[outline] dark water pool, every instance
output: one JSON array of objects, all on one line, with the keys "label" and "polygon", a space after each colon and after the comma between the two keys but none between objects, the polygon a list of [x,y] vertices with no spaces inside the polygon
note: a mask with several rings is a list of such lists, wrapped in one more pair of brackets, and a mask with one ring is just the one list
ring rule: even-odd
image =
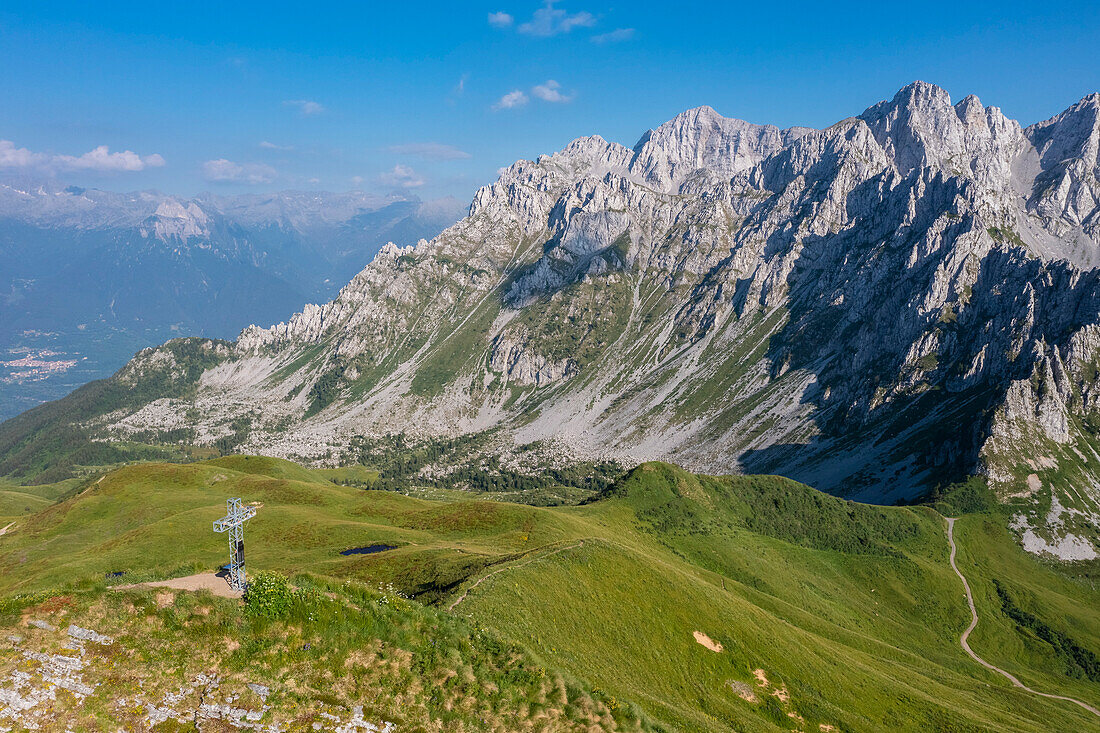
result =
[{"label": "dark water pool", "polygon": [[375,544],[373,545],[352,548],[342,551],[340,554],[345,556],[363,554],[372,554],[397,548],[394,546],[383,544]]}]

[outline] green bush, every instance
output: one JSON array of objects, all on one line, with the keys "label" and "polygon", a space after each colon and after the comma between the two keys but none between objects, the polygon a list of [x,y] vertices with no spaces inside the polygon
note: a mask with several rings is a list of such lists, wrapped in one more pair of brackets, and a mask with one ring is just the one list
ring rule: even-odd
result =
[{"label": "green bush", "polygon": [[251,616],[274,619],[283,617],[289,612],[294,596],[287,577],[279,573],[270,571],[262,571],[255,576],[248,586],[246,597],[246,612]]}]

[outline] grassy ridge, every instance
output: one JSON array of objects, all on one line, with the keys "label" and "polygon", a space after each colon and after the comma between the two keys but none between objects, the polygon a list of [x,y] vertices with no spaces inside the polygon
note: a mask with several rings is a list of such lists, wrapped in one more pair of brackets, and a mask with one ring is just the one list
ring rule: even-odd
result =
[{"label": "grassy ridge", "polygon": [[[0,592],[26,591],[97,578],[107,573],[135,569],[166,574],[194,562],[213,568],[223,562],[225,536],[213,534],[210,523],[224,514],[226,498],[231,495],[264,504],[246,530],[249,563],[290,572],[306,569],[336,577],[393,582],[407,594],[436,598],[476,571],[563,535],[562,523],[551,517],[535,523],[530,507],[490,502],[427,502],[391,492],[375,492],[337,485],[291,462],[236,457],[195,464],[144,464],[119,469],[90,484],[79,496],[21,520],[17,532],[0,545],[0,566],[13,569],[0,575]],[[396,545],[397,549],[378,556],[340,556],[341,550],[377,543]]]},{"label": "grassy ridge", "polygon": [[[969,620],[959,584],[949,569],[942,520],[926,509],[867,507],[820,495],[781,478],[697,478],[668,465],[648,464],[632,472],[608,500],[568,511],[589,522],[594,538],[581,549],[489,578],[460,607],[519,638],[532,638],[549,659],[605,688],[634,699],[661,719],[684,729],[770,730],[798,725],[788,714],[803,716],[810,731],[823,724],[850,730],[1025,730],[1084,729],[1095,723],[1064,704],[1048,705],[1011,689],[963,655],[956,639]],[[732,685],[753,684],[755,669],[788,689],[790,702],[780,720],[763,705],[747,703],[733,693]],[[1066,689],[1067,680],[1050,668],[1034,680],[1048,689]],[[722,643],[724,652],[717,656],[694,641],[697,630]],[[1028,567],[1037,586],[1059,581],[1049,570]],[[1020,563],[1031,563],[1009,539],[998,548]],[[1075,587],[1079,604],[1097,606],[1097,594]],[[1075,691],[1087,700],[1100,697],[1098,686],[1080,685]],[[1074,622],[1100,629],[1089,617],[1065,608]],[[773,506],[793,519],[785,525],[769,519]],[[861,539],[839,550],[837,540],[851,534]],[[1026,659],[1007,658],[1004,665],[1013,669]]]},{"label": "grassy ridge", "polygon": [[[587,681],[608,698],[636,701],[657,723],[681,730],[881,730],[1026,731],[1086,729],[1095,722],[1073,705],[1030,697],[974,663],[958,647],[958,635],[970,620],[961,587],[948,565],[943,519],[929,508],[867,506],[837,499],[779,477],[703,477],[660,463],[644,464],[583,506],[545,508],[456,498],[434,501],[340,485],[361,478],[358,473],[314,471],[276,459],[233,457],[189,465],[145,464],[112,472],[74,497],[21,520],[14,534],[0,539],[0,593],[28,592],[58,586],[101,588],[107,572],[128,571],[130,579],[172,574],[193,566],[215,567],[224,560],[224,538],[209,531],[229,495],[264,504],[246,529],[249,568],[311,573],[318,578],[389,585],[425,603],[454,609],[453,613],[518,643],[548,666]],[[1072,675],[1047,642],[1005,614],[993,580],[1003,585],[1017,606],[1093,655],[1100,650],[1100,594],[1041,565],[1022,553],[994,514],[978,513],[963,517],[956,526],[960,566],[973,584],[982,621],[970,640],[978,652],[1038,688],[1097,702],[1100,684]],[[340,550],[371,544],[392,544],[395,549],[371,555],[341,556]],[[696,631],[722,647],[716,653],[696,640]]]}]

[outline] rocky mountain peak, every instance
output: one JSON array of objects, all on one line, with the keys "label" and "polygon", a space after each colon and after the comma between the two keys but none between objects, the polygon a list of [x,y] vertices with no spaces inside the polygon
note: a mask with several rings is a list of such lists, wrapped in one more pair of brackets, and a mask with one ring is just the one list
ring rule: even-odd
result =
[{"label": "rocky mountain peak", "polygon": [[1100,93],[1087,96],[1056,116],[1027,128],[1026,134],[1038,151],[1044,168],[1051,168],[1069,159],[1080,158],[1095,165],[1100,147]]},{"label": "rocky mountain peak", "polygon": [[166,198],[159,204],[148,222],[157,238],[166,241],[172,239],[185,240],[209,236],[210,232],[208,226],[209,218],[206,212],[194,201],[182,202],[174,198]]},{"label": "rocky mountain peak", "polygon": [[634,147],[634,156],[629,171],[660,190],[673,191],[692,173],[704,169],[715,177],[728,179],[747,170],[794,140],[810,131],[809,127],[783,130],[773,125],[761,125],[722,116],[708,106],[701,106],[682,113],[656,128],[646,132]]},{"label": "rocky mountain peak", "polygon": [[1087,96],[1056,116],[1027,128],[1025,134],[1035,151],[1037,171],[1033,183],[1027,208],[1064,236],[1077,226],[1083,235],[1100,243],[1100,93]]},{"label": "rocky mountain peak", "polygon": [[872,106],[859,117],[866,123],[901,175],[905,176],[922,167],[932,167],[988,182],[992,179],[1001,180],[1010,168],[1022,141],[1022,131],[1017,122],[1007,119],[997,107],[983,107],[979,99],[972,94],[953,106],[948,92],[935,85],[919,81],[902,88],[892,99]]}]

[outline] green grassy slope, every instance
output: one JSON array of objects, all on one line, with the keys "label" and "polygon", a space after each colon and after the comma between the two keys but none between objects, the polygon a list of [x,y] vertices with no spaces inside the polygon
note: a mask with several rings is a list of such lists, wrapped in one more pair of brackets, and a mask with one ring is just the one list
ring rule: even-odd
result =
[{"label": "green grassy slope", "polygon": [[[948,567],[942,520],[929,510],[862,506],[825,496],[783,479],[757,477],[705,478],[659,464],[648,464],[630,474],[607,502],[567,511],[588,524],[593,537],[584,548],[496,576],[481,584],[459,608],[520,638],[533,638],[541,654],[603,687],[633,698],[668,722],[691,729],[767,730],[793,723],[788,714],[802,715],[813,730],[822,724],[853,730],[1049,730],[1053,720],[1066,729],[1084,729],[1096,723],[1064,703],[1046,704],[1015,690],[962,655],[956,639],[969,620],[960,586]],[[730,688],[752,682],[754,669],[787,687],[791,705],[779,708],[743,702]],[[1034,677],[1037,687],[1065,689],[1065,677],[1051,672]],[[724,645],[719,656],[693,641],[698,630]],[[1075,586],[1072,592],[1082,606],[1097,607],[1097,593]],[[1093,683],[1074,689],[1087,700],[1100,699],[1100,686]],[[1015,563],[1029,562],[1008,538],[998,551],[1015,555]],[[1088,612],[1068,622],[1100,629]],[[1036,586],[1057,579],[1036,575]],[[1085,638],[1094,650],[1100,648],[1094,635]],[[1004,660],[1009,669],[1027,659]]]},{"label": "green grassy slope", "polygon": [[313,470],[287,460],[263,456],[231,455],[206,461],[205,465],[221,467],[242,473],[259,475],[277,479],[311,483],[324,483],[329,481],[323,471]]},{"label": "green grassy slope", "polygon": [[50,500],[22,491],[0,489],[0,518],[13,517],[33,513],[50,505]]},{"label": "green grassy slope", "polygon": [[[262,730],[299,731],[364,729],[352,724],[356,709],[380,731],[387,720],[401,731],[538,731],[660,731],[638,709],[553,670],[518,646],[443,612],[360,584],[335,582],[305,575],[294,578],[296,589],[285,612],[274,619],[241,610],[238,601],[214,597],[207,592],[185,593],[137,587],[114,592],[84,591],[53,597],[24,609],[27,616],[56,628],[18,627],[19,641],[0,647],[0,680],[18,680],[15,688],[25,696],[31,688],[47,689],[33,655],[56,654],[74,656],[65,629],[72,623],[110,637],[110,644],[87,643],[81,654],[80,682],[95,687],[80,703],[63,690],[53,689],[49,702],[3,719],[15,729],[76,730],[230,731],[243,727],[200,717],[218,713],[202,706],[232,707],[243,713],[262,712]],[[12,617],[0,603],[0,626]],[[260,683],[270,694],[256,691]]]},{"label": "green grassy slope", "polygon": [[[118,469],[88,486],[81,494],[22,520],[17,531],[0,545],[0,565],[11,570],[0,576],[0,592],[22,592],[92,580],[111,572],[137,570],[149,575],[166,575],[193,564],[213,568],[223,561],[225,536],[212,533],[211,523],[225,513],[225,499],[233,495],[264,504],[245,531],[249,562],[258,567],[293,572],[305,570],[337,577],[392,582],[404,591],[431,600],[487,565],[517,556],[538,545],[557,540],[567,532],[563,519],[522,505],[468,501],[442,503],[419,500],[391,492],[372,492],[319,480],[308,482],[228,469],[234,460],[192,464],[144,464]],[[398,548],[376,556],[340,556],[341,550],[380,543]],[[237,467],[289,474],[285,462],[239,460]]]},{"label": "green grassy slope", "polygon": [[[1026,684],[1040,690],[1072,696],[1096,706],[1100,689],[1100,605],[1093,584],[1065,577],[1019,551],[1003,522],[992,514],[965,516],[956,524],[955,532],[960,545],[958,561],[972,588],[980,621],[970,639],[971,645],[988,661],[1013,673]],[[997,589],[998,584],[1012,607],[1038,620],[1061,638],[1056,645],[1042,638],[1041,631],[1012,617]]]},{"label": "green grassy slope", "polygon": [[[67,586],[101,589],[105,572],[128,571],[119,582],[218,566],[226,553],[224,539],[210,530],[229,495],[264,504],[245,530],[249,569],[273,569],[394,587],[521,644],[549,666],[588,681],[603,695],[635,701],[658,723],[680,730],[882,730],[1007,731],[1086,730],[1097,722],[1077,706],[1032,697],[971,661],[958,646],[958,636],[970,620],[961,586],[948,565],[943,519],[930,509],[868,506],[840,500],[779,477],[701,477],[664,464],[645,464],[584,506],[551,508],[468,500],[429,501],[335,484],[323,473],[270,459],[234,457],[195,465],[146,464],[113,471],[78,495],[21,520],[14,534],[0,538],[0,595]],[[974,586],[982,621],[971,639],[974,649],[1039,689],[1100,703],[1100,682],[1088,678],[1088,655],[1100,653],[1100,593],[1024,556],[994,514],[971,514],[956,525],[960,567]],[[1024,628],[1006,612],[993,580],[1026,612],[1049,631]],[[396,547],[378,554],[341,556],[343,549],[381,543]],[[719,653],[696,642],[695,631],[722,645]],[[1058,650],[1041,636],[1056,630]]]},{"label": "green grassy slope", "polygon": [[33,514],[46,508],[56,501],[74,492],[81,485],[78,479],[68,479],[57,483],[26,486],[0,478],[0,521],[0,529],[18,519]]}]

